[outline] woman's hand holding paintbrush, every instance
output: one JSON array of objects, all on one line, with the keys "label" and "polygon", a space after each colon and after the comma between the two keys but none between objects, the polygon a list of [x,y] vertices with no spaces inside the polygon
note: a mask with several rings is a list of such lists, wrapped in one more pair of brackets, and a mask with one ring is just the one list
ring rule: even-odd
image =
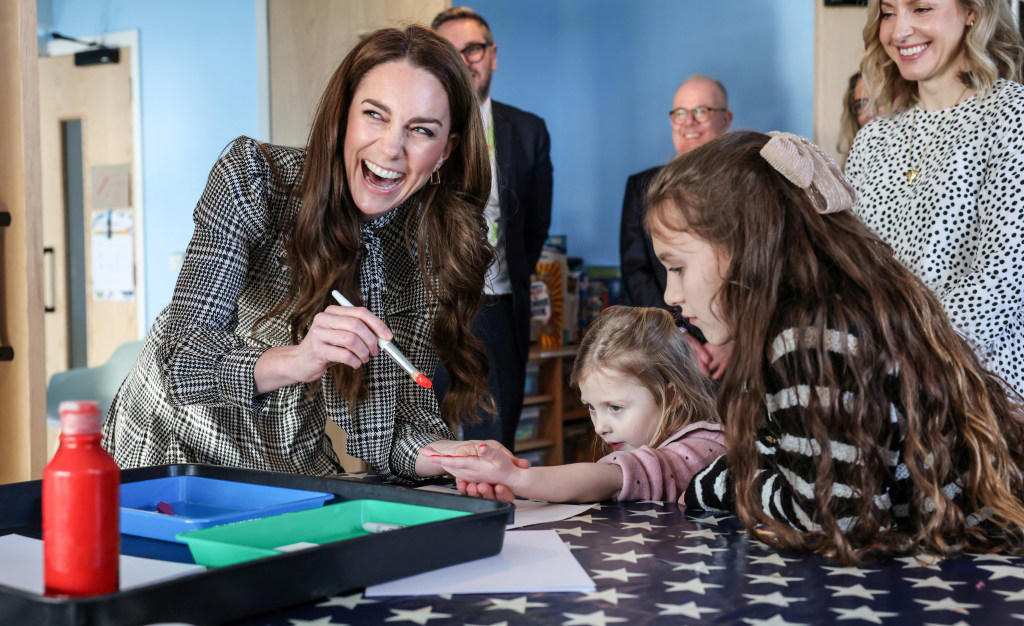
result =
[{"label": "woman's hand holding paintbrush", "polygon": [[364,307],[338,306],[331,305],[315,316],[309,329],[298,345],[269,348],[257,361],[254,370],[257,394],[262,394],[291,384],[317,381],[329,367],[338,363],[357,369],[381,352],[378,339],[389,340],[394,337],[386,324]]}]

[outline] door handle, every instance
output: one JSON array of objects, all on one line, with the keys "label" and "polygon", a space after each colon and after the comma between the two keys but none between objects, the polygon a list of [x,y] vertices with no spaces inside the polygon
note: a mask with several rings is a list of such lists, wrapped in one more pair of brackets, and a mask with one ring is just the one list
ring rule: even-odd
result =
[{"label": "door handle", "polygon": [[49,296],[49,304],[44,303],[44,313],[52,313],[56,311],[55,307],[56,299],[56,272],[55,251],[52,246],[46,246],[43,250],[44,259],[48,259],[49,279],[48,283],[49,287],[47,291]]},{"label": "door handle", "polygon": [[[4,306],[5,308],[5,295],[2,289],[4,282],[4,268],[0,265],[0,361],[12,361],[14,357],[14,351],[12,346],[6,344],[6,320]],[[0,211],[0,227],[8,227],[11,223],[11,214],[6,211]],[[3,249],[3,237],[0,235],[0,253]],[[0,254],[0,260],[4,256]]]}]

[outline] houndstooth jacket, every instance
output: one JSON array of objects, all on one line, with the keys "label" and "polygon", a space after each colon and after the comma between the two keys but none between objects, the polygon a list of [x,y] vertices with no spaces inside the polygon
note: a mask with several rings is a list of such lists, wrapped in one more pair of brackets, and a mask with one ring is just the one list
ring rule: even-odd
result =
[{"label": "houndstooth jacket", "polygon": [[[274,171],[255,140],[240,137],[214,166],[194,214],[195,227],[171,302],[154,321],[136,366],[120,386],[103,428],[104,445],[121,467],[190,462],[322,475],[342,471],[325,430],[325,419],[332,419],[348,433],[347,452],[368,462],[373,469],[388,477],[414,478],[418,448],[437,440],[455,438],[440,416],[433,391],[418,387],[403,370],[382,353],[364,365],[368,395],[353,414],[327,372],[314,395],[301,383],[256,396],[253,375],[254,363],[267,348],[292,344],[287,313],[255,326],[255,322],[289,293],[289,270],[284,264],[284,245],[300,203],[288,193],[300,176],[304,151],[268,145]],[[404,241],[401,214],[414,208],[400,207],[363,225],[364,255],[359,269],[363,303],[393,330],[395,342],[420,370],[433,373],[437,360],[430,339],[437,304],[426,292],[414,252]]]}]

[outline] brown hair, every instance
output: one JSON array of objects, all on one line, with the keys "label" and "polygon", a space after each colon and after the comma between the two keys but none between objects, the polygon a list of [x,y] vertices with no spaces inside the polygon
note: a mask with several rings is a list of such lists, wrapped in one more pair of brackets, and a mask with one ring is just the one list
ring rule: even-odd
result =
[{"label": "brown hair", "polygon": [[[1009,3],[1004,0],[957,0],[964,12],[975,15],[974,24],[967,28],[963,43],[967,69],[959,77],[963,84],[983,94],[989,91],[999,78],[1020,82],[1024,55],[1021,36],[1015,24]],[[861,63],[861,69],[869,95],[876,110],[896,113],[910,108],[918,99],[916,82],[903,79],[895,62],[888,55],[880,42],[881,0],[870,0],[867,13],[868,19],[863,31],[865,50]]]},{"label": "brown hair", "polygon": [[[759,153],[770,137],[754,132],[734,131],[672,161],[650,185],[648,224],[655,232],[686,231],[720,249],[729,260],[717,298],[723,320],[732,330],[735,347],[719,396],[719,410],[725,424],[738,515],[751,531],[763,523],[771,532],[764,538],[784,548],[811,550],[832,555],[846,562],[915,549],[947,554],[966,549],[989,551],[1021,548],[1024,424],[1019,397],[1010,398],[1000,379],[984,369],[966,341],[953,330],[938,300],[850,210],[824,215],[816,213],[807,195],[772,168]],[[825,342],[800,341],[800,356],[772,369],[783,385],[808,384],[850,392],[808,403],[802,435],[817,441],[812,518],[823,530],[804,534],[769,517],[760,506],[757,479],[760,459],[754,441],[765,416],[766,370],[772,338],[786,328],[832,329],[857,336],[857,348],[845,350],[842,371],[827,356]],[[891,432],[888,385],[902,407],[906,431],[902,450],[914,488],[910,525],[896,525],[890,514],[872,504],[890,473],[887,449]],[[858,524],[843,532],[829,507],[834,471],[829,441],[834,436],[860,451],[848,483],[861,496],[857,501]],[[942,492],[946,480],[961,473],[965,511]],[[967,516],[986,507],[992,511],[991,522],[1003,532],[968,524]]]},{"label": "brown hair", "polygon": [[[441,184],[425,185],[407,201],[420,208],[404,215],[407,246],[418,253],[420,271],[428,291],[438,302],[432,333],[433,344],[451,377],[451,387],[444,400],[442,414],[451,425],[476,418],[476,406],[493,407],[486,385],[488,362],[482,346],[469,328],[481,305],[485,272],[493,259],[493,249],[487,244],[483,209],[490,190],[490,164],[479,109],[469,73],[453,46],[430,29],[412,25],[404,30],[382,29],[370,34],[351,50],[331,78],[321,98],[308,138],[301,181],[294,191],[302,201],[285,251],[292,274],[293,303],[283,301],[272,314],[290,311],[293,340],[299,341],[315,315],[334,302],[329,292],[336,288],[360,306],[359,267],[362,255],[361,213],[351,196],[342,155],[350,104],[361,79],[373,68],[385,62],[404,61],[431,73],[445,89],[450,110],[451,133],[459,135],[453,150],[440,169]],[[361,372],[338,364],[331,370],[352,411],[365,392]]]},{"label": "brown hair", "polygon": [[700,372],[693,353],[682,331],[677,327],[671,315],[662,308],[613,306],[604,310],[581,341],[570,377],[570,384],[578,389],[581,380],[596,370],[610,370],[631,376],[652,394],[661,409],[660,420],[648,445],[655,448],[668,437],[690,423],[698,421],[718,422],[714,398],[709,379]]},{"label": "brown hair", "polygon": [[856,100],[855,91],[858,82],[862,80],[862,76],[859,71],[850,76],[847,88],[843,97],[843,108],[840,123],[840,136],[836,148],[838,153],[842,156],[844,163],[853,144],[854,138],[861,127],[858,120],[858,114],[856,110]]}]

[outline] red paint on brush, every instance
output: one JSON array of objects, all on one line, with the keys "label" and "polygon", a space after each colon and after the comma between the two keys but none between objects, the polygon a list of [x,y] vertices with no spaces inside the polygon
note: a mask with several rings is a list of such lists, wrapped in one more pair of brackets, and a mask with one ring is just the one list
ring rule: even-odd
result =
[{"label": "red paint on brush", "polygon": [[418,373],[415,379],[415,382],[422,387],[426,389],[432,389],[432,382],[422,373]]}]

